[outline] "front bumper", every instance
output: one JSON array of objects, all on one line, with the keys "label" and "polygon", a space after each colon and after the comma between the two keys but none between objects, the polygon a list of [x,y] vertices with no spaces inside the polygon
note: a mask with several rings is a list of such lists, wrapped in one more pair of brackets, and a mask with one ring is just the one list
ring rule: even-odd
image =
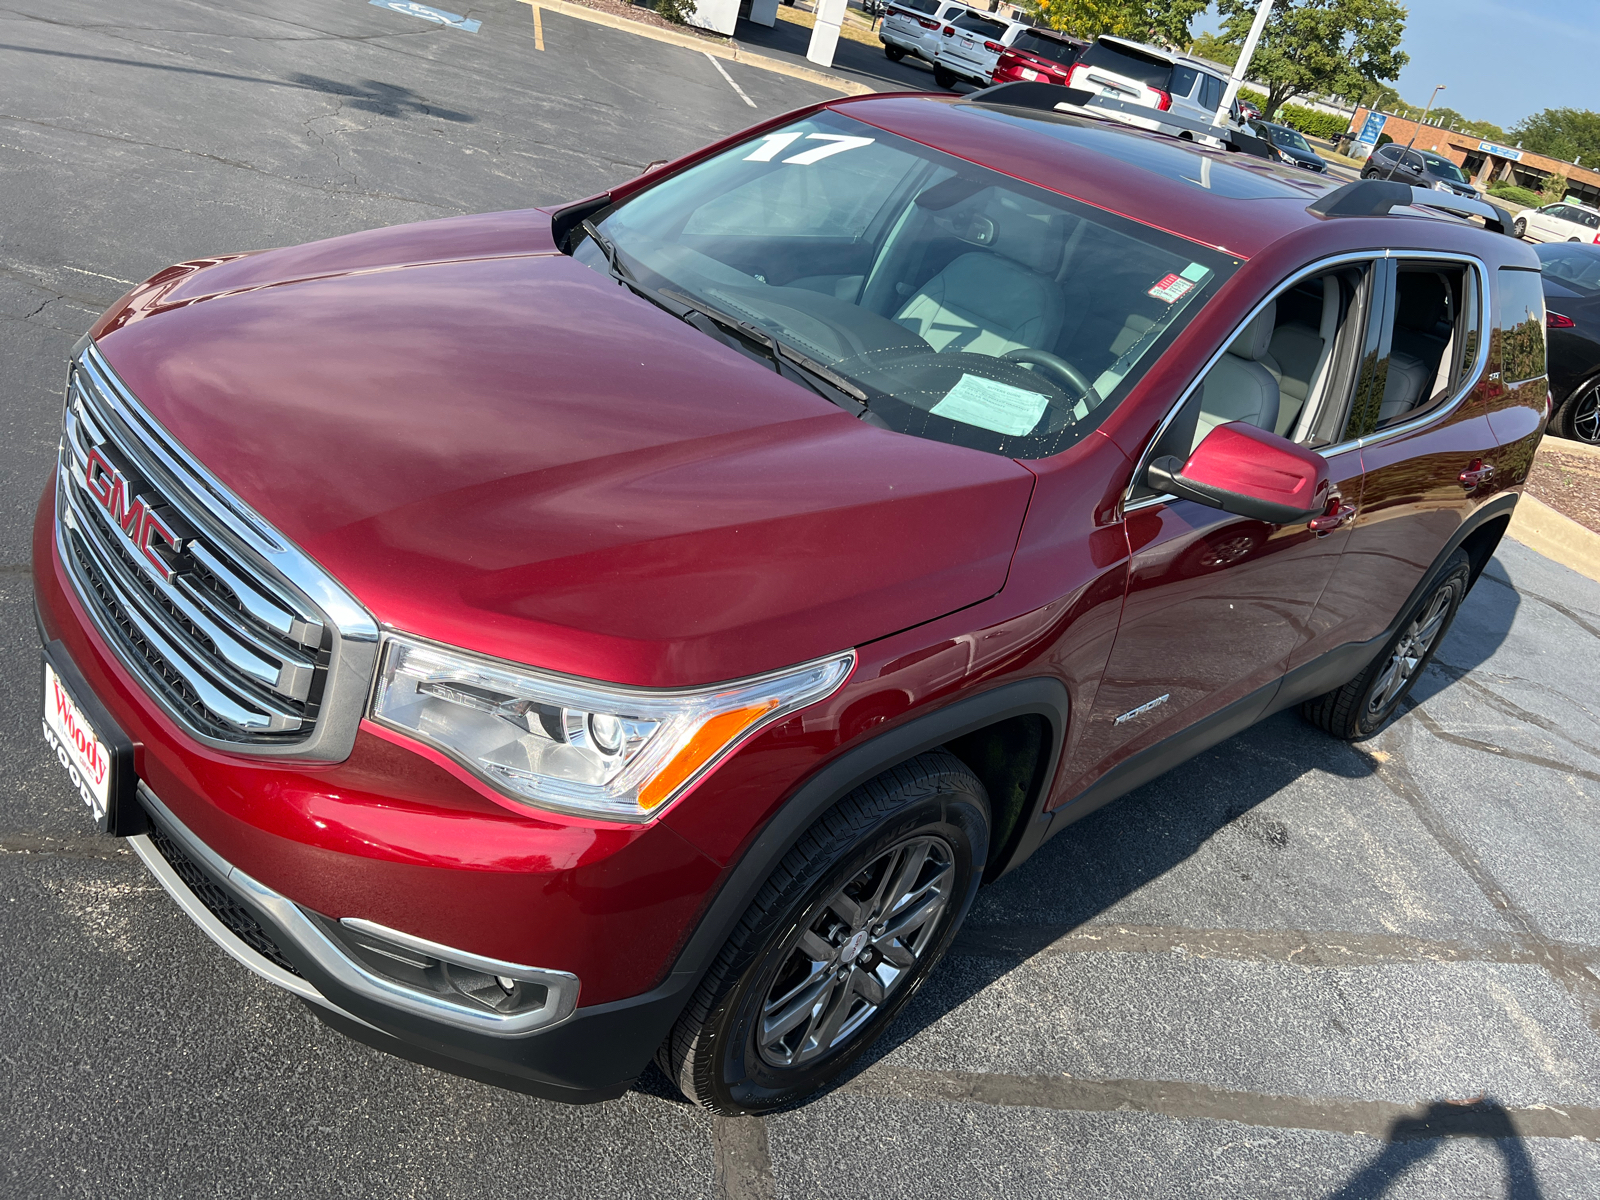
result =
[{"label": "front bumper", "polygon": [[[150,831],[127,839],[156,880],[212,941],[249,970],[306,1001],[326,1021],[355,1038],[398,1055],[519,1091],[575,1103],[605,1100],[621,1094],[654,1049],[677,1009],[672,997],[651,995],[629,1004],[602,1006],[602,1012],[577,1010],[578,982],[575,976],[488,959],[386,930],[356,942],[325,918],[306,911],[222,859],[185,827],[147,787],[140,786],[138,800],[149,818]],[[429,991],[392,979],[370,952],[375,942],[415,956],[437,960],[433,975],[442,981],[447,964],[544,988],[543,1002],[500,1017],[450,997],[448,983]]]}]

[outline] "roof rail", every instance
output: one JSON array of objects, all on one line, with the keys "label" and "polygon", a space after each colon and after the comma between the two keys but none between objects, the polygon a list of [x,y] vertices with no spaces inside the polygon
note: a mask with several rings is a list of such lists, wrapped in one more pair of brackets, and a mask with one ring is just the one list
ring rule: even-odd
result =
[{"label": "roof rail", "polygon": [[1112,99],[1094,92],[1047,83],[1019,81],[994,85],[969,95],[957,102],[1031,109],[1038,111],[1065,111],[1070,115],[1071,108],[1098,110],[1107,114],[1126,114],[1218,140],[1232,150],[1276,161],[1276,151],[1264,140],[1234,129],[1199,122],[1178,114]]},{"label": "roof rail", "polygon": [[1398,181],[1369,179],[1353,181],[1329,192],[1308,206],[1308,211],[1323,217],[1355,217],[1388,215],[1395,207],[1416,206],[1438,209],[1459,215],[1483,217],[1488,231],[1511,235],[1512,219],[1507,211],[1491,203],[1429,188],[1418,187]]}]

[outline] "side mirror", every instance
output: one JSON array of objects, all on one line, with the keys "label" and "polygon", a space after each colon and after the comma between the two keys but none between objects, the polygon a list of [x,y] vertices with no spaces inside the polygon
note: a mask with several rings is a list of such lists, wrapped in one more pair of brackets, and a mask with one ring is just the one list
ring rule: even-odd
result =
[{"label": "side mirror", "polygon": [[1277,525],[1294,524],[1324,514],[1330,488],[1327,462],[1319,455],[1269,431],[1240,421],[1218,426],[1200,442],[1185,464],[1172,455],[1156,459],[1148,466],[1146,480],[1149,487],[1237,515]]}]

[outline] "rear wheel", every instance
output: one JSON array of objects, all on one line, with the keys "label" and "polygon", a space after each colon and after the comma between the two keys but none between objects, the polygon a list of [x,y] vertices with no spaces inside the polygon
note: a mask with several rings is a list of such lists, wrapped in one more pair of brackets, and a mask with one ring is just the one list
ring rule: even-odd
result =
[{"label": "rear wheel", "polygon": [[1518,217],[1514,220],[1512,230],[1514,236],[1519,239],[1525,237],[1527,225],[1525,218]]},{"label": "rear wheel", "polygon": [[1344,686],[1302,705],[1302,714],[1309,722],[1344,740],[1360,740],[1374,735],[1389,721],[1433,657],[1466,594],[1471,577],[1471,562],[1464,550],[1457,550],[1447,559],[1400,622],[1399,631],[1367,668]]},{"label": "rear wheel", "polygon": [[921,755],[855,790],[813,826],[775,870],[698,989],[656,1059],[689,1099],[724,1114],[763,1113],[795,1103],[827,1084],[861,1055],[901,1010],[951,943],[980,881],[988,846],[988,803],[982,783],[957,759],[943,750]]},{"label": "rear wheel", "polygon": [[886,43],[884,47],[886,56],[892,61],[898,62],[905,58],[906,52],[903,48]]},{"label": "rear wheel", "polygon": [[936,84],[941,88],[948,90],[953,88],[957,80],[957,76],[947,68],[936,63],[933,68],[933,73]]},{"label": "rear wheel", "polygon": [[1555,432],[1560,436],[1591,445],[1600,445],[1600,378],[1589,381],[1576,389],[1560,407],[1554,418]]}]

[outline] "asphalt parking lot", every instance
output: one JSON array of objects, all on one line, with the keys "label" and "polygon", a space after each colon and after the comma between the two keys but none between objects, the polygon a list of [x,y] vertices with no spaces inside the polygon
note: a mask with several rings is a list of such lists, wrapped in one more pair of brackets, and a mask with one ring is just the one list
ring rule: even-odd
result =
[{"label": "asphalt parking lot", "polygon": [[98,840],[39,736],[28,560],[30,516],[56,447],[64,357],[95,316],[128,286],[171,261],[470,211],[523,207],[591,193],[664,158],[826,93],[815,85],[707,56],[546,12],[540,51],[528,6],[503,0],[472,8],[479,32],[445,28],[359,0],[9,0],[0,19],[0,680],[0,750],[11,785],[0,801],[0,1196],[545,1196],[1590,1197],[1600,1186],[1600,585],[1508,542],[1477,586],[1405,715],[1371,743],[1351,748],[1281,714],[1078,824],[981,896],[956,949],[863,1068],[830,1095],[765,1121],[715,1119],[683,1103],[655,1073],[618,1102],[571,1109],[422,1069],[345,1040],[211,946],[117,842]]}]

